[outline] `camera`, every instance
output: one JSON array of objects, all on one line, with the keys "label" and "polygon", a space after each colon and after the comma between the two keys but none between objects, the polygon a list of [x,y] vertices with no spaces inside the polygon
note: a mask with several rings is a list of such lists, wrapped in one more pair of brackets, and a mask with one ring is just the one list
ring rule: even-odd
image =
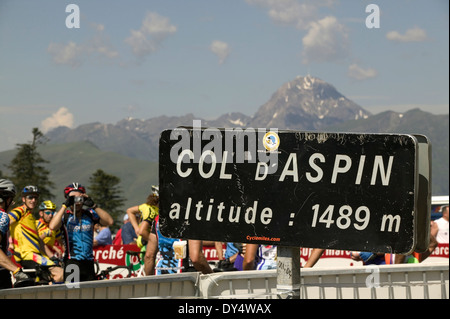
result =
[{"label": "camera", "polygon": [[84,203],[84,197],[82,196],[75,196],[74,198],[74,202],[75,204]]}]

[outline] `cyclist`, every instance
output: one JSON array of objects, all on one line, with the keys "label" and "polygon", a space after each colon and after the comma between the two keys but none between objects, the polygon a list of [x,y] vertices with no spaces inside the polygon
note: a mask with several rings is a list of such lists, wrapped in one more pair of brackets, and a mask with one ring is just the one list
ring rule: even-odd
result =
[{"label": "cyclist", "polygon": [[[134,206],[127,209],[127,213],[130,222],[134,229],[136,234],[138,235],[141,222],[146,219],[153,221],[159,213],[159,207],[158,209],[159,201],[159,190],[158,186],[152,186],[151,191],[146,200],[146,202],[140,205]],[[143,237],[138,237],[137,242],[138,246],[143,245],[141,242]],[[144,246],[146,243],[144,242]]]},{"label": "cyclist", "polygon": [[[147,250],[144,261],[146,274],[167,274],[194,271],[199,271],[205,274],[212,273],[212,270],[205,257],[202,251],[202,240],[191,240],[185,241],[181,239],[171,238],[166,237],[161,234],[159,224],[159,217],[158,215],[152,227],[147,221],[143,221],[140,228],[139,233],[144,235],[151,228],[151,232],[149,236],[149,242],[147,246]],[[149,270],[153,267],[155,271]],[[159,250],[159,256],[156,255]]]},{"label": "cyclist", "polygon": [[[149,243],[147,247],[147,251],[146,258],[144,260],[146,274],[154,274],[158,275],[163,274],[169,274],[185,272],[189,270],[189,248],[186,241],[182,241],[179,239],[164,237],[161,233],[159,227],[159,215],[156,219],[155,223],[146,225],[146,221],[144,219],[140,229],[141,234],[145,232],[144,228],[151,229],[151,233],[149,239]],[[184,244],[177,257],[175,253],[174,244]]]},{"label": "cyclist", "polygon": [[63,272],[62,268],[57,266],[44,252],[44,244],[40,238],[36,226],[36,221],[33,215],[33,210],[36,208],[40,192],[36,186],[31,185],[23,187],[22,196],[23,205],[15,208],[9,212],[10,226],[10,232],[12,236],[12,243],[15,261],[21,264],[24,269],[35,269],[39,265],[48,267],[54,282],[62,282],[63,278]]},{"label": "cyclist", "polygon": [[62,241],[62,237],[60,229],[53,231],[49,229],[49,224],[55,213],[56,206],[51,200],[46,200],[40,204],[39,209],[39,213],[40,219],[36,222],[36,226],[38,230],[39,236],[43,241],[45,245],[46,253],[49,257],[62,257],[63,253]]},{"label": "cyclist", "polygon": [[[138,230],[138,234],[149,241],[144,259],[145,271],[146,275],[159,274],[177,273],[189,271],[194,268],[204,274],[213,273],[202,251],[202,241],[196,240],[183,241],[179,239],[168,238],[163,236],[159,230],[159,220],[158,215],[154,218],[143,215],[143,220]],[[153,193],[150,195],[153,196],[154,209],[159,211],[159,188],[153,187]],[[156,262],[156,256],[159,249],[159,257]],[[153,273],[153,267],[157,271]],[[193,267],[189,266],[192,261]]]},{"label": "cyclist", "polygon": [[53,217],[49,225],[51,230],[59,229],[63,226],[62,230],[65,234],[64,236],[66,249],[64,258],[65,264],[65,279],[73,282],[95,280],[94,257],[93,253],[94,225],[98,223],[109,226],[114,222],[111,216],[104,210],[97,206],[91,198],[86,193],[85,187],[78,183],[73,183],[64,188],[65,201],[60,210]]},{"label": "cyclist", "polygon": [[273,245],[265,245],[251,244],[247,244],[242,266],[243,270],[254,270],[252,269],[261,270],[276,269],[277,266],[276,261],[277,247]]},{"label": "cyclist", "polygon": [[136,241],[137,246],[141,248],[141,252],[145,252],[144,259],[144,272],[149,275],[152,273],[154,267],[149,256],[153,256],[155,250],[155,246],[148,245],[149,242],[156,242],[156,240],[150,240],[151,236],[149,232],[143,232],[140,235],[140,227],[144,221],[146,221],[144,230],[148,229],[149,230],[153,222],[159,213],[159,190],[158,186],[152,186],[151,191],[147,198],[145,203],[128,208],[126,212],[129,220],[128,224],[131,224],[137,236]]},{"label": "cyclist", "polygon": [[8,255],[8,250],[9,218],[6,212],[10,206],[14,203],[13,200],[16,194],[16,189],[14,184],[10,180],[4,179],[0,179],[0,289],[12,288],[11,271],[15,278],[16,282],[28,280],[28,275],[25,274],[20,267],[16,266],[11,260]]}]

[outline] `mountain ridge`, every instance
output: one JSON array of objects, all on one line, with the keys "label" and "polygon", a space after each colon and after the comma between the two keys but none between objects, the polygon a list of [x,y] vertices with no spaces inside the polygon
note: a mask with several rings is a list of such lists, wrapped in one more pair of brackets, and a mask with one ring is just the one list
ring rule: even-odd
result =
[{"label": "mountain ridge", "polygon": [[199,118],[190,113],[180,116],[160,116],[144,120],[130,118],[121,120],[115,124],[90,123],[81,125],[73,129],[68,129],[57,128],[47,133],[51,143],[62,143],[89,140],[103,150],[116,152],[131,157],[157,161],[158,157],[151,150],[158,146],[159,134],[162,130],[179,126],[192,126],[194,120],[201,120],[202,126],[209,127],[275,127],[281,129],[308,130],[320,130],[327,126],[337,124],[351,119],[366,118],[372,114],[338,92],[335,87],[320,79],[309,75],[305,77],[297,77],[293,80],[283,84],[272,96],[269,101],[262,105],[252,117],[239,112],[227,113],[211,120]]},{"label": "mountain ridge", "polygon": [[98,122],[81,125],[73,129],[61,127],[48,132],[49,144],[61,144],[88,141],[97,147],[100,151],[117,153],[130,158],[152,162],[157,162],[159,158],[159,137],[161,131],[179,126],[192,126],[194,120],[200,120],[203,127],[231,128],[259,127],[310,131],[381,133],[425,134],[432,141],[433,195],[447,195],[449,191],[448,180],[449,172],[448,153],[449,155],[448,115],[434,115],[416,108],[403,113],[387,111],[374,115],[364,109],[344,96],[333,86],[317,78],[307,76],[297,78],[282,85],[265,104],[261,105],[257,112],[252,116],[237,112],[223,114],[215,119],[202,119],[190,113],[180,116],[160,116],[148,119],[123,119],[115,124],[103,124]]},{"label": "mountain ridge", "polygon": [[372,114],[367,111],[337,91],[335,87],[328,83],[318,78],[308,76],[304,77],[297,77],[293,80],[282,85],[271,97],[268,102],[261,106],[254,116],[252,120],[251,126],[255,127],[263,122],[266,126],[291,129],[317,130],[329,125],[352,119],[366,118]]}]

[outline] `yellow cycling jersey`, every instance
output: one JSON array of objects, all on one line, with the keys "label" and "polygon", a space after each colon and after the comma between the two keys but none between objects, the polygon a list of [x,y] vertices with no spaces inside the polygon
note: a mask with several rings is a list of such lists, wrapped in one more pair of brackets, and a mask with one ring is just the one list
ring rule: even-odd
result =
[{"label": "yellow cycling jersey", "polygon": [[25,260],[33,260],[33,254],[40,254],[40,248],[39,237],[36,225],[36,221],[31,210],[28,210],[26,206],[24,205],[11,210],[8,214],[10,218],[10,233],[13,240],[14,250],[15,254],[14,254],[16,261]]},{"label": "yellow cycling jersey", "polygon": [[56,240],[59,240],[61,237],[61,233],[60,229],[59,229],[55,231],[50,230],[49,226],[41,217],[36,223],[36,229],[37,227],[39,237],[40,237],[44,234],[47,234],[46,235],[43,239],[44,244],[50,247],[52,249],[55,244]]},{"label": "yellow cycling jersey", "polygon": [[151,224],[154,219],[158,216],[159,212],[159,208],[155,206],[149,205],[145,203],[138,206],[139,210],[139,211],[141,214],[141,220],[149,222]]},{"label": "yellow cycling jersey", "polygon": [[54,266],[54,262],[47,257],[40,249],[40,241],[36,225],[36,221],[31,210],[28,210],[25,205],[23,205],[14,209],[8,213],[10,220],[10,234],[12,238],[14,253],[14,258],[17,263],[24,261],[33,261],[41,265]]}]

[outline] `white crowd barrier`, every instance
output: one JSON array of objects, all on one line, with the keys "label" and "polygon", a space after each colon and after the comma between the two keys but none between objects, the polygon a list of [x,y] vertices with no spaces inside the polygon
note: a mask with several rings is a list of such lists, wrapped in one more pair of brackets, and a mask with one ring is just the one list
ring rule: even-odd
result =
[{"label": "white crowd barrier", "polygon": [[[202,275],[198,273],[191,273],[87,282],[82,282],[75,286],[63,285],[45,286],[0,290],[0,299],[16,298],[91,299],[160,298],[201,298],[246,299],[250,298],[261,299],[277,299],[277,273],[275,269],[266,271],[227,272]],[[438,263],[430,265],[422,264],[392,265],[375,267],[350,267],[332,269],[326,268],[301,269],[300,298],[306,299],[449,299],[449,263]]]},{"label": "white crowd barrier", "polygon": [[185,297],[194,298],[199,297],[199,291],[198,287],[199,273],[193,273],[166,275],[120,279],[83,282],[72,284],[62,284],[47,286],[30,287],[0,290],[0,298],[7,299],[111,299],[148,298],[148,297],[163,298],[181,298]]},{"label": "white crowd barrier", "polygon": [[[320,269],[310,268],[301,270],[300,298],[305,299],[445,299],[449,298],[449,266],[447,262],[442,264],[424,265],[418,264],[381,266],[373,267],[361,266],[331,269]],[[269,271],[258,271],[234,273],[223,273],[202,277],[202,282],[205,286],[201,288],[205,298],[277,298],[277,274],[275,270]]]},{"label": "white crowd barrier", "polygon": [[201,276],[200,286],[203,298],[237,298],[241,299],[256,298],[277,298],[277,274],[276,270],[265,270],[261,271],[242,271],[224,272]]},{"label": "white crowd barrier", "polygon": [[302,269],[301,286],[300,296],[304,299],[449,299],[449,263],[441,263],[443,264],[424,265],[420,264],[377,266],[366,266],[347,268],[321,270],[312,268],[310,269]]}]

